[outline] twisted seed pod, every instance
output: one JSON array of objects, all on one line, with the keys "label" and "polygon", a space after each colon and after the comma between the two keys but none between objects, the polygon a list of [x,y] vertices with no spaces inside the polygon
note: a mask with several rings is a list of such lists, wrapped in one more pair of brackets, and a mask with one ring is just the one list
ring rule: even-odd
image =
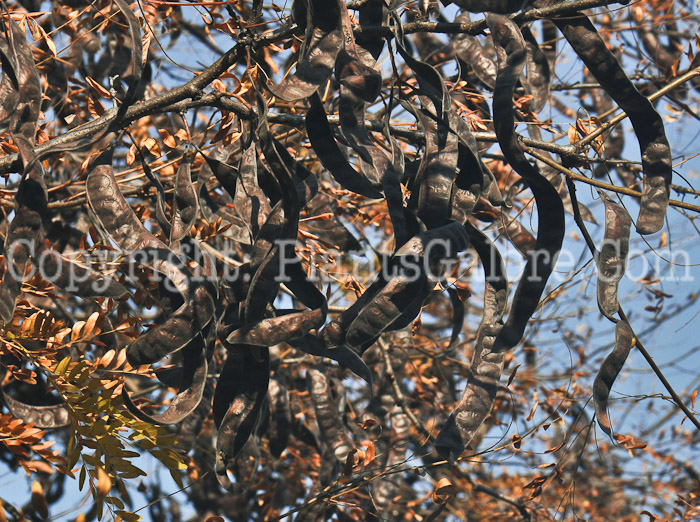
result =
[{"label": "twisted seed pod", "polygon": [[213,418],[218,431],[216,446],[216,469],[217,479],[223,488],[232,491],[233,485],[227,475],[227,469],[232,460],[238,456],[255,428],[267,393],[269,378],[269,350],[265,347],[259,351],[259,361],[253,354],[253,348],[242,345],[239,351],[229,351],[218,381],[213,400]]},{"label": "twisted seed pod", "polygon": [[600,311],[607,317],[614,321],[619,308],[618,295],[618,285],[624,274],[629,250],[629,239],[632,219],[624,208],[610,199],[607,195],[599,191],[605,206],[605,231],[603,244],[596,260],[598,269],[597,288],[597,300]]},{"label": "twisted seed pod", "polygon": [[534,249],[528,253],[528,258],[523,276],[517,287],[507,322],[497,336],[492,350],[498,352],[507,350],[518,344],[531,317],[537,307],[555,263],[564,238],[565,228],[563,204],[556,190],[525,157],[514,129],[513,91],[523,69],[526,56],[525,42],[517,26],[505,16],[488,14],[487,19],[498,55],[498,75],[494,94],[493,111],[495,128],[499,143],[507,161],[524,180],[534,195],[537,208],[539,228]]},{"label": "twisted seed pod", "polygon": [[307,384],[313,404],[322,440],[326,443],[339,463],[345,463],[349,452],[353,449],[353,445],[349,437],[337,410],[337,404],[331,394],[331,389],[328,377],[325,372],[311,367],[307,372]]},{"label": "twisted seed pod", "polygon": [[612,352],[605,359],[594,381],[593,388],[593,396],[598,424],[605,433],[612,437],[611,426],[607,410],[609,395],[612,387],[628,356],[631,349],[634,345],[635,340],[634,333],[629,324],[625,321],[621,320],[617,322],[615,332],[615,345]]},{"label": "twisted seed pod", "polygon": [[473,247],[479,256],[485,273],[484,308],[481,323],[478,330],[466,386],[461,398],[437,437],[435,444],[440,455],[453,461],[459,457],[476,434],[491,410],[495,401],[498,385],[505,360],[506,352],[493,352],[493,345],[500,330],[507,299],[507,282],[505,266],[499,252],[487,237],[468,222],[465,226]]},{"label": "twisted seed pod", "polygon": [[343,34],[339,26],[340,14],[336,0],[331,0],[329,5],[322,6],[321,2],[313,0],[310,16],[312,24],[306,27],[306,15],[305,1],[294,1],[294,17],[298,25],[307,28],[306,39],[294,74],[287,76],[280,84],[268,86],[271,92],[276,96],[286,101],[294,101],[311,96],[314,92],[326,82],[331,75],[336,55],[340,49],[343,42]]},{"label": "twisted seed pod", "polygon": [[648,99],[640,93],[625,73],[621,65],[610,51],[587,16],[578,13],[552,19],[574,50],[603,88],[625,112],[630,119],[639,143],[642,159],[644,178],[643,193],[635,229],[641,234],[649,234],[659,231],[663,226],[669,199],[672,176],[672,157],[670,147],[665,134],[663,120]]}]

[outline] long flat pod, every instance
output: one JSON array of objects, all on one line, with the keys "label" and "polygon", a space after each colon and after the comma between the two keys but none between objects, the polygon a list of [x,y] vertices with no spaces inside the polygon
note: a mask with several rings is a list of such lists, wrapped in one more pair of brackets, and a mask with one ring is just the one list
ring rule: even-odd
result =
[{"label": "long flat pod", "polygon": [[45,246],[40,248],[37,263],[41,272],[47,280],[59,288],[80,297],[97,297],[118,298],[127,293],[126,288],[113,278],[105,275],[89,267],[76,262]]},{"label": "long flat pod", "polygon": [[618,295],[618,285],[624,275],[629,251],[629,239],[632,220],[627,211],[601,191],[598,191],[605,206],[605,230],[604,239],[596,261],[598,269],[597,288],[597,300],[600,311],[608,318],[614,321],[619,308]]},{"label": "long flat pod", "polygon": [[613,350],[605,359],[594,381],[593,388],[593,397],[598,423],[605,433],[612,437],[611,426],[607,410],[609,395],[612,387],[628,356],[631,349],[634,345],[635,339],[634,334],[628,322],[620,320],[616,323],[615,336],[615,344]]},{"label": "long flat pod", "polygon": [[269,85],[268,87],[273,94],[283,100],[290,102],[309,97],[328,80],[331,75],[336,55],[340,49],[343,39],[342,31],[338,28],[329,32],[319,27],[314,27],[311,33],[306,56],[301,57],[297,65],[295,73],[288,76],[278,85]]},{"label": "long flat pod", "polygon": [[[490,89],[494,89],[497,73],[497,68],[496,64],[487,53],[477,37],[475,36],[463,33],[456,33],[452,39],[457,57],[472,68],[480,82]],[[470,21],[469,13],[463,12],[455,19],[455,23],[466,23]]]},{"label": "long flat pod", "polygon": [[179,242],[187,236],[197,217],[199,212],[199,202],[197,192],[192,181],[190,168],[190,164],[187,158],[183,157],[177,171],[175,179],[175,192],[174,205],[175,211],[173,216],[172,227],[170,233],[170,244]]},{"label": "long flat pod", "polygon": [[66,404],[46,405],[29,405],[12,397],[0,388],[0,400],[2,400],[14,417],[21,419],[26,423],[33,423],[36,428],[43,429],[48,429],[59,428],[70,425],[71,421],[70,409]]},{"label": "long flat pod", "polygon": [[307,384],[314,407],[322,441],[329,446],[338,462],[344,464],[348,454],[352,449],[353,445],[338,412],[336,403],[331,394],[331,388],[326,372],[311,367],[307,372]]},{"label": "long flat pod", "polygon": [[268,429],[270,452],[275,458],[279,458],[282,452],[287,446],[290,434],[293,428],[292,413],[290,406],[289,395],[289,391],[287,387],[281,379],[274,376],[270,378],[268,386],[268,395],[270,407],[270,421]]},{"label": "long flat pod", "polygon": [[284,164],[291,175],[292,181],[296,189],[298,204],[300,210],[304,208],[314,198],[318,192],[318,181],[315,175],[292,157],[285,146],[274,138],[273,143],[279,157]]},{"label": "long flat pod", "polygon": [[328,358],[351,370],[353,373],[367,382],[371,387],[373,382],[372,373],[366,364],[354,351],[343,345],[332,348],[326,347],[315,335],[307,335],[298,339],[288,340],[288,344],[310,355]]},{"label": "long flat pod", "polygon": [[[383,26],[386,21],[386,12],[383,0],[366,0],[359,8],[359,22],[361,27]],[[384,38],[378,35],[368,34],[364,33],[356,36],[356,44],[370,53],[375,60],[379,58],[384,46]]]},{"label": "long flat pod", "polygon": [[215,304],[213,296],[214,291],[205,284],[196,286],[185,303],[161,324],[152,328],[135,340],[127,349],[127,358],[132,366],[154,363],[169,354],[185,348],[210,322],[215,310]]},{"label": "long flat pod", "polygon": [[307,335],[310,331],[321,327],[325,318],[325,313],[321,308],[309,311],[301,311],[264,319],[249,328],[242,328],[234,331],[227,338],[227,342],[233,344],[247,344],[255,346],[271,346]]},{"label": "long flat pod", "polygon": [[[3,21],[2,25],[5,30],[0,32],[0,53],[3,58],[3,87],[2,93],[6,96],[0,100],[0,104],[7,113],[0,113],[3,119],[10,118],[10,133],[17,136],[23,136],[28,143],[33,146],[35,142],[36,127],[41,105],[42,95],[41,84],[34,60],[25,35],[14,20]],[[4,34],[8,35],[8,39],[3,38]]]},{"label": "long flat pod", "polygon": [[179,386],[179,391],[162,414],[147,414],[134,404],[129,396],[125,386],[122,390],[122,398],[127,409],[139,419],[154,424],[175,424],[181,422],[197,408],[202,400],[207,380],[208,366],[206,352],[204,348],[204,336],[200,334],[192,340],[188,346],[183,350],[183,364]]},{"label": "long flat pod", "polygon": [[[411,441],[410,432],[411,422],[400,406],[394,403],[390,395],[386,394],[382,396],[383,406],[389,410],[389,417],[391,425],[391,441],[385,463],[385,469],[394,469],[406,461],[406,453]],[[382,519],[387,520],[397,519],[400,514],[394,501],[400,490],[402,482],[387,476],[384,480],[380,481],[374,489],[373,500]]]},{"label": "long flat pod", "polygon": [[[167,246],[146,229],[127,202],[120,190],[112,168],[112,149],[110,148],[101,154],[95,161],[87,178],[86,185],[87,200],[90,208],[107,236],[115,242],[119,248],[128,253],[150,248],[170,252]],[[154,260],[153,265],[158,271],[170,279],[179,292],[186,298],[189,294],[188,274],[173,262],[175,256],[160,256]]]},{"label": "long flat pod", "polygon": [[668,204],[672,177],[672,158],[662,119],[649,100],[641,94],[625,73],[621,65],[608,48],[587,16],[579,13],[572,13],[563,18],[552,19],[576,53],[603,88],[629,117],[638,140],[641,152],[644,177],[643,192],[635,229],[641,234],[651,234],[662,229]]},{"label": "long flat pod", "polygon": [[523,69],[526,56],[525,42],[517,26],[506,17],[498,15],[486,15],[498,55],[499,71],[494,94],[493,110],[496,135],[506,160],[527,183],[535,198],[537,209],[539,229],[534,250],[530,253],[523,276],[517,287],[508,320],[498,335],[492,350],[503,351],[512,348],[520,341],[530,318],[535,311],[553,268],[564,238],[565,228],[563,204],[556,190],[526,158],[520,146],[514,127],[513,91]]},{"label": "long flat pod", "polygon": [[376,338],[406,312],[412,310],[408,317],[417,315],[421,302],[416,302],[414,297],[429,293],[430,286],[426,285],[428,274],[443,259],[448,257],[453,258],[461,251],[467,248],[469,243],[463,227],[455,222],[424,232],[414,237],[403,245],[390,260],[388,273],[384,275],[391,278],[362,307],[347,328],[344,341],[351,347],[361,352],[367,349]]},{"label": "long flat pod", "polygon": [[19,134],[14,136],[14,140],[20,151],[25,170],[20,181],[15,200],[16,204],[15,215],[9,227],[5,242],[5,260],[6,268],[0,283],[0,318],[5,324],[11,320],[15,309],[17,298],[20,294],[22,281],[31,256],[34,255],[43,230],[43,221],[46,217],[47,201],[47,192],[42,164],[36,161],[30,141]]},{"label": "long flat pod", "polygon": [[448,114],[451,110],[451,99],[441,76],[435,68],[410,56],[398,43],[396,47],[406,63],[411,69],[417,78],[420,88],[418,92],[423,110],[414,112],[425,132],[425,153],[422,159],[421,168],[416,181],[418,188],[415,198],[417,215],[429,229],[444,225],[450,217],[450,210],[452,187],[455,180],[459,157],[458,136],[450,130]]},{"label": "long flat pod", "polygon": [[410,304],[416,293],[424,286],[425,274],[419,271],[419,260],[416,264],[415,274],[399,275],[391,279],[359,312],[348,328],[345,337],[347,343],[351,348],[359,349],[369,341],[373,340],[401,316],[406,306]]},{"label": "long flat pod", "polygon": [[480,258],[485,274],[484,307],[482,320],[478,330],[466,386],[461,398],[436,439],[436,449],[442,456],[455,461],[474,437],[493,407],[506,354],[492,351],[493,345],[500,330],[501,320],[505,310],[507,295],[507,282],[505,266],[499,252],[485,235],[468,222],[465,227],[469,235],[470,241]]},{"label": "long flat pod", "polygon": [[547,57],[540,47],[538,42],[528,26],[524,26],[521,31],[525,41],[527,51],[526,64],[526,81],[533,98],[530,106],[533,112],[537,113],[543,108],[546,103],[549,96],[550,75],[549,63]]},{"label": "long flat pod", "polygon": [[233,198],[235,198],[236,192],[236,184],[239,173],[237,169],[226,162],[228,155],[225,151],[217,147],[214,151],[207,154],[200,150],[198,151],[204,159],[207,166],[225,191]]},{"label": "long flat pod", "polygon": [[257,164],[258,158],[256,146],[254,140],[242,155],[236,183],[234,202],[235,211],[240,218],[251,227],[251,233],[254,238],[259,230],[265,223],[271,211],[270,203],[259,185]]},{"label": "long flat pod", "polygon": [[314,93],[310,98],[310,106],[305,119],[307,133],[314,151],[323,165],[343,188],[372,199],[383,197],[381,192],[376,188],[361,174],[354,169],[343,154],[335,139],[333,132],[327,119],[325,109],[318,94]]},{"label": "long flat pod", "polygon": [[255,428],[267,392],[269,379],[269,351],[267,347],[260,350],[260,360],[256,359],[251,348],[241,344],[237,352],[229,352],[218,380],[213,401],[213,412],[214,422],[218,430],[216,445],[216,470],[217,478],[222,487],[230,491],[233,485],[227,475],[228,465],[241,451]]},{"label": "long flat pod", "polygon": [[[381,74],[363,62],[358,54],[342,50],[336,58],[335,75],[341,85],[338,108],[341,130],[349,144],[361,159],[362,165],[368,164],[362,171],[372,183],[382,187],[393,227],[396,247],[400,247],[408,238],[408,228],[399,177],[390,158],[374,143],[365,126],[365,102],[373,102],[379,94],[382,80]],[[373,62],[372,57],[366,56],[366,62]]]}]

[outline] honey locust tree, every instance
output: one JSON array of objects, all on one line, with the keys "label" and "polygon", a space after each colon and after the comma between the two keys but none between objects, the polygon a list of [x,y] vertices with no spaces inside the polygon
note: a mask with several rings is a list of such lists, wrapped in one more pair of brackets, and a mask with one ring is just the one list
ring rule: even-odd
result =
[{"label": "honey locust tree", "polygon": [[699,366],[693,335],[698,205],[694,205],[700,75],[697,4],[686,0],[640,0],[624,5],[605,0],[358,0],[230,1],[106,0],[25,1],[4,1],[0,15],[0,146],[2,263],[0,285],[0,460],[0,520],[351,520],[655,520],[690,520],[700,516],[699,421],[694,410]]}]

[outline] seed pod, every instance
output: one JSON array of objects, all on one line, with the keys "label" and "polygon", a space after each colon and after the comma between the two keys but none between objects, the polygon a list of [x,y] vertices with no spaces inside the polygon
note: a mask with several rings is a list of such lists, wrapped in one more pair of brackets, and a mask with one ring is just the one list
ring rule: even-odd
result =
[{"label": "seed pod", "polygon": [[314,151],[323,165],[343,188],[372,199],[381,198],[381,192],[371,184],[371,182],[353,168],[343,154],[336,141],[326,116],[325,109],[318,94],[314,93],[310,98],[310,106],[305,119],[305,123],[308,136]]},{"label": "seed pod", "polygon": [[596,260],[598,269],[597,288],[597,298],[599,309],[605,316],[614,321],[619,308],[619,304],[617,295],[619,282],[624,275],[629,251],[629,239],[632,220],[626,210],[603,193],[598,191],[605,206],[605,231],[603,244]]},{"label": "seed pod", "polygon": [[634,332],[626,321],[621,320],[617,322],[615,332],[615,345],[612,352],[605,359],[595,379],[593,386],[593,396],[598,424],[605,433],[612,437],[612,430],[607,410],[610,391],[629,354],[629,353],[635,342]]},{"label": "seed pod", "polygon": [[262,320],[249,329],[241,329],[233,331],[226,339],[229,344],[247,344],[255,346],[273,346],[282,342],[287,342],[307,335],[312,329],[316,329],[321,327],[326,316],[320,308],[306,312],[295,312]]},{"label": "seed pod", "polygon": [[307,384],[314,407],[322,441],[328,445],[339,463],[345,463],[349,452],[353,449],[353,445],[336,407],[336,403],[331,394],[331,389],[328,378],[324,371],[310,367],[307,371]]},{"label": "seed pod", "polygon": [[485,272],[484,308],[482,320],[478,331],[466,386],[461,398],[437,437],[435,444],[440,455],[452,461],[459,457],[476,434],[493,407],[495,400],[501,373],[505,360],[505,352],[493,352],[492,348],[500,330],[507,298],[507,282],[505,266],[499,252],[486,236],[468,222],[465,226],[472,244],[480,258]]},{"label": "seed pod", "polygon": [[227,469],[231,461],[236,458],[255,429],[267,393],[269,378],[269,351],[266,347],[260,350],[261,359],[257,360],[252,353],[252,349],[243,345],[238,352],[229,352],[219,377],[213,400],[213,411],[214,423],[218,430],[216,445],[216,470],[217,478],[221,486],[230,491],[234,487],[227,475]]},{"label": "seed pod", "polygon": [[108,149],[99,156],[94,163],[86,181],[86,189],[88,205],[105,234],[109,237],[125,252],[130,253],[143,249],[153,249],[164,254],[155,257],[153,264],[154,268],[169,279],[183,296],[188,297],[190,292],[188,278],[192,276],[177,262],[177,258],[167,246],[146,229],[127,202],[120,190],[112,169],[112,149]]},{"label": "seed pod", "polygon": [[354,351],[343,345],[332,348],[327,347],[315,336],[311,335],[307,335],[301,338],[289,341],[288,344],[308,354],[320,357],[325,357],[333,360],[352,371],[356,375],[364,380],[369,384],[371,389],[373,381],[372,375],[370,370],[365,363]]},{"label": "seed pod", "polygon": [[175,424],[181,422],[197,408],[202,400],[207,380],[208,366],[206,352],[204,348],[204,336],[199,334],[183,349],[183,365],[181,369],[178,387],[179,391],[162,414],[147,414],[134,404],[128,394],[126,387],[122,388],[122,397],[127,408],[134,416],[143,421],[155,424]]},{"label": "seed pod", "polygon": [[542,110],[547,101],[549,96],[550,74],[549,63],[547,57],[540,47],[536,39],[529,28],[526,26],[522,28],[522,34],[525,40],[527,50],[526,65],[527,69],[526,74],[526,80],[527,86],[530,92],[534,97],[530,105],[531,110],[536,113]]},{"label": "seed pod", "polygon": [[[497,72],[497,67],[495,63],[488,54],[477,37],[475,36],[463,33],[454,34],[453,41],[457,57],[471,67],[480,82],[490,89],[494,89]],[[463,12],[455,19],[455,23],[466,23],[470,21],[469,13]]]},{"label": "seed pod", "polygon": [[534,195],[537,209],[539,228],[534,249],[529,254],[523,277],[518,285],[508,319],[495,341],[493,351],[498,352],[508,350],[519,343],[530,318],[537,307],[555,263],[564,238],[565,228],[563,204],[556,190],[525,157],[514,129],[513,91],[523,69],[526,56],[525,42],[516,25],[507,18],[499,15],[488,15],[487,19],[498,55],[498,75],[494,94],[493,111],[496,134],[506,160],[528,185]]},{"label": "seed pod", "polygon": [[175,181],[175,194],[174,205],[175,211],[173,216],[172,227],[170,233],[170,240],[171,244],[179,242],[188,235],[199,213],[199,204],[197,192],[192,182],[189,162],[184,156],[177,171]]},{"label": "seed pod", "polygon": [[662,119],[649,100],[638,91],[608,48],[587,16],[578,13],[552,19],[574,50],[607,93],[611,96],[630,119],[640,145],[644,176],[643,193],[636,228],[640,234],[649,234],[659,231],[663,226],[665,216],[668,205],[672,175],[672,157],[670,147],[666,136]]},{"label": "seed pod", "polygon": [[43,233],[43,222],[46,217],[47,201],[47,193],[44,169],[40,162],[36,161],[30,141],[19,134],[12,137],[19,149],[25,171],[22,176],[15,199],[16,203],[15,215],[9,227],[5,242],[5,257],[6,269],[0,282],[0,318],[4,324],[11,321],[20,292],[23,279],[31,256],[35,255],[38,243]]},{"label": "seed pod", "polygon": [[0,388],[0,398],[4,403],[14,417],[21,419],[26,423],[33,423],[36,428],[43,429],[48,429],[64,427],[71,423],[71,416],[70,409],[66,404],[46,405],[30,405],[22,402],[12,397]]},{"label": "seed pod", "polygon": [[[320,2],[317,9],[312,6],[312,25],[307,28],[305,23],[306,15],[300,12],[304,2],[295,1],[294,5],[296,13],[294,18],[300,26],[306,27],[306,37],[296,69],[295,73],[288,76],[279,84],[269,86],[270,91],[276,96],[286,101],[294,101],[311,96],[317,89],[325,83],[331,74],[336,55],[340,49],[343,42],[343,34],[339,27],[340,13],[337,4],[330,10],[328,5],[321,7]],[[331,0],[334,5],[336,0]]]}]

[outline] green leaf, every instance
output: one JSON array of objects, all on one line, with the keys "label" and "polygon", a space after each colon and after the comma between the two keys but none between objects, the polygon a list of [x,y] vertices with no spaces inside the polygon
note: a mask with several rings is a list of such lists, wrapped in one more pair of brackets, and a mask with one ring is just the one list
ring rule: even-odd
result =
[{"label": "green leaf", "polygon": [[63,358],[57,365],[54,371],[54,373],[58,376],[62,376],[65,372],[68,366],[72,359],[69,355],[68,357]]}]

